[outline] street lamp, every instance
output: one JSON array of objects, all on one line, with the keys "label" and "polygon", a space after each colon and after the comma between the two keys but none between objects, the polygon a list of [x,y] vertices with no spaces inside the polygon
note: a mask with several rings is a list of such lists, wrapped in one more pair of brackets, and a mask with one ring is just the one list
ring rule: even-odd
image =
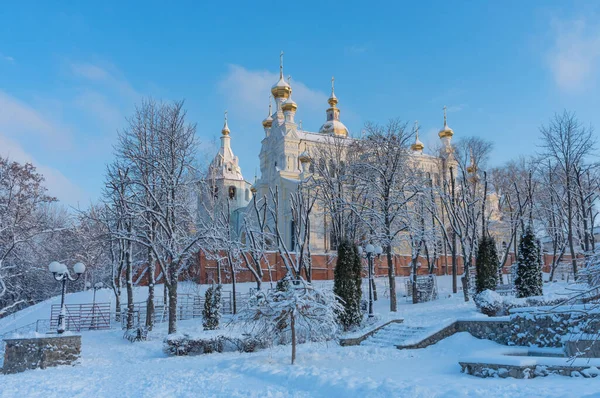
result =
[{"label": "street lamp", "polygon": [[93,285],[92,286],[91,282],[86,282],[86,287],[88,290],[93,288],[94,292],[93,294],[92,313],[92,317],[91,322],[90,329],[94,329],[95,327],[95,306],[96,306],[95,302],[96,296],[96,292],[104,287],[104,286],[103,282],[98,282]]},{"label": "street lamp", "polygon": [[380,245],[375,246],[370,243],[366,245],[364,251],[362,247],[358,248],[359,255],[366,257],[368,264],[369,293],[369,299],[368,314],[369,318],[373,317],[373,266],[374,256],[378,256],[384,251]]},{"label": "street lamp", "polygon": [[84,264],[80,262],[76,263],[73,268],[75,275],[73,278],[66,265],[55,261],[49,264],[49,270],[53,275],[54,279],[62,283],[61,306],[58,322],[57,333],[62,334],[65,330],[65,320],[66,316],[65,297],[67,280],[74,281],[78,280],[80,276],[84,273],[86,268]]}]

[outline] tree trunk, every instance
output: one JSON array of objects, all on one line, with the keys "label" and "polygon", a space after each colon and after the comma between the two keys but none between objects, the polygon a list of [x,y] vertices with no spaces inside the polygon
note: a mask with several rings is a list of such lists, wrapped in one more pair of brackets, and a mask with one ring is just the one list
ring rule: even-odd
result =
[{"label": "tree trunk", "polygon": [[390,244],[386,248],[387,256],[388,274],[390,294],[390,312],[396,312],[397,310],[396,284],[395,283],[395,269],[393,264],[392,249]]},{"label": "tree trunk", "polygon": [[[457,293],[458,289],[457,282],[457,257],[456,236],[456,232],[453,225],[452,232],[451,252],[452,258],[452,281],[453,293]],[[453,167],[450,167],[451,189],[451,201],[452,211],[454,212],[456,211],[455,198],[455,183],[453,171]]]},{"label": "tree trunk", "polygon": [[296,356],[296,338],[295,321],[295,317],[293,311],[291,314],[291,329],[292,349],[292,355],[291,362],[292,366],[295,362]]},{"label": "tree trunk", "polygon": [[571,257],[572,266],[573,270],[574,278],[576,278],[577,274],[577,265],[576,256],[574,248],[573,227],[573,216],[571,188],[570,180],[571,176],[567,173],[566,178],[567,202],[568,241]]},{"label": "tree trunk", "polygon": [[127,301],[127,322],[126,326],[128,330],[133,328],[134,324],[134,302],[133,295],[132,266],[131,249],[132,251],[131,243],[128,243],[126,258],[126,279]]},{"label": "tree trunk", "polygon": [[232,311],[234,315],[237,314],[237,308],[236,289],[236,274],[233,269],[233,267],[231,267],[232,277],[232,294],[233,292],[232,301]]},{"label": "tree trunk", "polygon": [[411,265],[412,271],[412,298],[413,304],[417,304],[418,302],[418,298],[417,277],[417,261],[418,257],[412,259]]},{"label": "tree trunk", "polygon": [[115,294],[115,321],[120,323],[121,321],[121,308],[120,291],[114,290]]},{"label": "tree trunk", "polygon": [[154,300],[155,296],[155,274],[156,266],[152,250],[150,248],[148,254],[148,295],[147,299],[146,320],[146,325],[149,331],[153,329],[155,312]]},{"label": "tree trunk", "polygon": [[169,299],[168,306],[169,313],[168,326],[168,334],[176,333],[177,329],[177,286],[178,282],[177,280],[177,276],[174,272],[168,285],[168,295]]}]

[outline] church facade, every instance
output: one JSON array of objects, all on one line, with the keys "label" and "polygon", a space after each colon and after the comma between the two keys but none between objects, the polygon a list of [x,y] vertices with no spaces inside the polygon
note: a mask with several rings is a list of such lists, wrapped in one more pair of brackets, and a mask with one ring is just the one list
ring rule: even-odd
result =
[{"label": "church facade", "polygon": [[[300,183],[310,175],[311,154],[320,146],[329,145],[333,136],[345,140],[353,140],[348,129],[341,120],[339,102],[334,90],[333,77],[331,92],[325,112],[324,122],[317,131],[304,130],[295,120],[298,105],[293,99],[293,87],[289,78],[285,80],[282,62],[280,66],[279,80],[271,87],[274,108],[270,102],[268,115],[262,122],[264,133],[261,143],[260,160],[260,175],[252,184],[245,179],[238,164],[238,158],[232,153],[230,132],[226,118],[221,137],[221,148],[211,164],[209,173],[216,182],[216,189],[229,197],[231,201],[231,211],[235,213],[232,221],[239,226],[241,214],[255,195],[263,196],[268,195],[270,189],[278,188],[280,196],[280,221],[279,230],[283,233],[285,242],[292,242],[291,229],[292,221],[291,210],[288,198],[290,193],[295,191]],[[447,124],[446,114],[444,110],[444,124],[439,133],[442,149],[439,156],[424,153],[424,144],[420,141],[417,133],[415,141],[411,148],[411,153],[415,166],[430,174],[433,181],[439,181],[454,162],[452,157],[451,142],[454,132]],[[321,212],[315,212],[311,221],[311,253],[326,253],[336,248],[327,225],[326,216]],[[399,247],[398,251],[406,251]]]}]

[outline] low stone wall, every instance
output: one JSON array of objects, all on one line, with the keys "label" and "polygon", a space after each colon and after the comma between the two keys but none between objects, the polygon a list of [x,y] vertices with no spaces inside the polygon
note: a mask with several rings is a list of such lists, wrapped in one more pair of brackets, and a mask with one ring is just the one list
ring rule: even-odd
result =
[{"label": "low stone wall", "polygon": [[589,319],[579,312],[550,313],[542,312],[519,312],[511,315],[509,319],[490,320],[459,320],[443,328],[431,335],[416,343],[398,346],[397,349],[415,349],[424,348],[452,335],[461,332],[467,332],[478,338],[491,340],[504,345],[547,347],[562,348],[568,336],[578,337],[583,334],[597,335],[600,325],[600,318]]},{"label": "low stone wall", "polygon": [[355,337],[340,338],[339,343],[342,346],[353,346],[360,345],[360,343],[370,337],[377,332],[383,328],[393,323],[402,323],[404,319],[396,319],[385,323],[369,331],[362,335]]},{"label": "low stone wall", "polygon": [[565,352],[568,357],[597,358],[600,358],[600,340],[597,339],[584,337],[584,338],[576,340],[570,341],[565,341]]},{"label": "low stone wall", "polygon": [[539,365],[523,366],[500,364],[492,364],[473,362],[459,362],[462,372],[468,374],[481,378],[496,377],[505,378],[510,377],[520,379],[527,379],[539,377],[544,377],[553,374],[565,376],[590,378],[599,376],[596,368],[588,366],[560,366],[556,365],[548,366]]},{"label": "low stone wall", "polygon": [[81,336],[56,336],[36,338],[32,338],[4,339],[6,344],[4,362],[2,373],[7,374],[22,372],[29,369],[44,368],[62,365],[72,365],[80,358],[81,350]]}]

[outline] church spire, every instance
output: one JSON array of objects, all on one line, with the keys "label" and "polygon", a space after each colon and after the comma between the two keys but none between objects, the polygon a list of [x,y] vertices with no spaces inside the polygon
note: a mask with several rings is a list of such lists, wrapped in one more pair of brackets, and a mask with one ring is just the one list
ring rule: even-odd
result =
[{"label": "church spire", "polygon": [[280,56],[280,68],[279,79],[277,83],[272,86],[271,92],[275,100],[276,106],[276,111],[279,112],[279,116],[282,117],[281,110],[281,106],[282,102],[290,96],[292,90],[290,85],[287,81],[286,83],[283,72],[283,51],[281,51]]},{"label": "church spire", "polygon": [[225,110],[224,115],[224,125],[222,131],[222,135],[228,135],[230,134],[230,130],[228,126],[228,112],[229,111]]},{"label": "church spire", "polygon": [[452,137],[454,133],[452,129],[448,126],[447,121],[447,107],[445,106],[443,107],[444,115],[444,124],[443,128],[439,131],[439,135],[440,139],[448,138]]},{"label": "church spire", "polygon": [[424,148],[424,144],[419,140],[419,128],[418,121],[415,121],[415,128],[414,126],[415,131],[415,135],[416,137],[415,142],[411,147],[412,150],[416,152],[422,153],[422,152]]},{"label": "church spire", "polygon": [[271,100],[272,96],[270,95],[269,95],[269,108],[267,117],[263,120],[262,124],[265,129],[265,130],[271,128],[273,122],[272,113],[272,105]]},{"label": "church spire", "polygon": [[338,100],[335,94],[334,89],[334,84],[335,80],[334,76],[332,76],[331,81],[331,95],[329,99],[328,100],[329,105],[333,108],[335,108],[338,102]]}]

